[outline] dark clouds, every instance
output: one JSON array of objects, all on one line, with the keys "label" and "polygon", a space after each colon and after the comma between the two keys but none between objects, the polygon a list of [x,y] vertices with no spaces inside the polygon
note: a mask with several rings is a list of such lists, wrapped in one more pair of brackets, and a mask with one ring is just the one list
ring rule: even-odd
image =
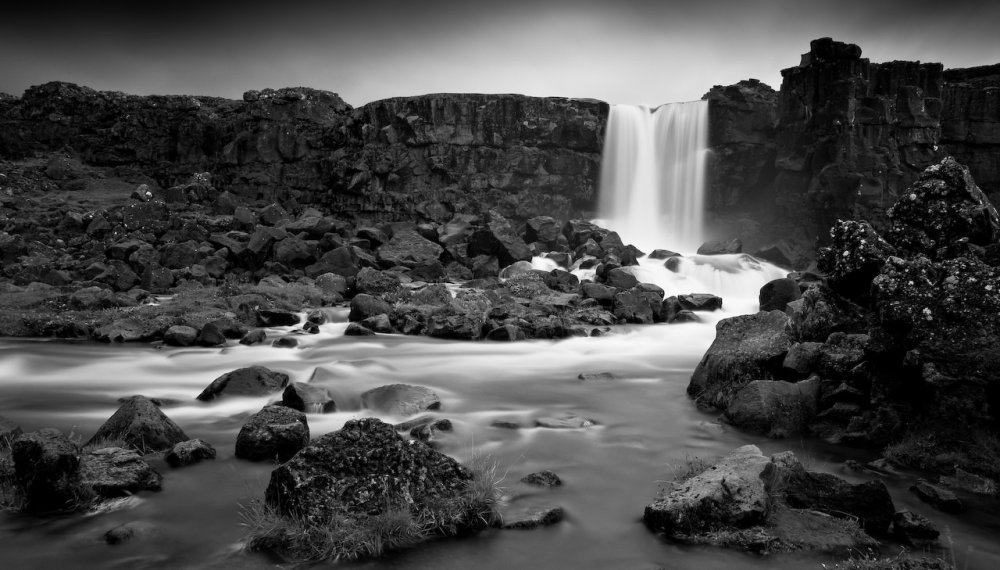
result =
[{"label": "dark clouds", "polygon": [[955,1],[931,3],[874,0],[854,2],[769,1],[513,0],[489,2],[434,0],[345,2],[329,1],[251,3],[217,2],[119,2],[115,0],[49,8],[43,4],[10,10],[0,22],[0,90],[18,94],[28,86],[59,78],[97,88],[140,93],[188,93],[237,97],[247,89],[303,85],[336,91],[355,106],[382,97],[438,92],[510,92],[599,98],[613,102],[658,103],[699,98],[709,87],[754,76],[778,88],[781,68],[795,65],[811,39],[823,36],[858,43],[874,62],[896,59],[941,61],[951,68],[1000,62],[1000,46],[991,27],[1000,19],[1000,3]]}]

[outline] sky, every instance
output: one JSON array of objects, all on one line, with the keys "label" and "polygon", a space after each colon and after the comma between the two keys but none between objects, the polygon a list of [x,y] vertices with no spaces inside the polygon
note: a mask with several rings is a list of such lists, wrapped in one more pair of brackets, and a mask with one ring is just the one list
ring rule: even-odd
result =
[{"label": "sky", "polygon": [[753,77],[779,89],[781,69],[796,66],[812,39],[823,37],[858,44],[871,61],[912,60],[941,62],[948,68],[1000,63],[1000,3],[995,0],[820,0],[464,0],[273,0],[269,2],[100,0],[65,6],[28,0],[5,6],[0,22],[0,91],[20,96],[27,87],[55,80],[67,81],[99,89],[141,94],[190,94],[239,98],[249,89],[307,86],[335,92],[354,107],[382,98],[444,92],[508,93],[593,98],[615,103],[653,104],[700,99],[711,87]]}]

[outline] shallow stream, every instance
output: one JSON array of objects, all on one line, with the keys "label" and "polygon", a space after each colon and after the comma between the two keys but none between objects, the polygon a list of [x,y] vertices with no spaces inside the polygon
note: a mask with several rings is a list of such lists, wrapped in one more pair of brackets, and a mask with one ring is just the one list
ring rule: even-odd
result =
[{"label": "shallow stream", "polygon": [[[853,481],[863,480],[841,466],[845,459],[871,460],[871,454],[807,439],[775,441],[737,431],[698,411],[685,392],[692,371],[714,337],[714,324],[721,318],[755,310],[757,290],[781,271],[769,266],[753,268],[736,258],[720,257],[709,265],[687,262],[680,274],[668,274],[659,262],[644,262],[639,280],[658,282],[669,294],[712,291],[725,298],[724,311],[704,315],[702,323],[620,327],[607,337],[509,343],[445,341],[406,336],[345,337],[346,309],[334,309],[319,335],[301,335],[298,349],[265,346],[187,349],[7,339],[0,341],[0,413],[29,431],[52,426],[86,439],[118,408],[118,398],[135,394],[165,399],[164,411],[190,435],[215,445],[219,459],[180,470],[158,465],[165,478],[163,492],[139,494],[125,509],[94,515],[46,518],[0,515],[0,565],[4,568],[268,568],[278,564],[265,556],[240,553],[240,504],[263,495],[272,466],[234,459],[234,439],[245,418],[273,398],[225,398],[207,404],[194,397],[217,376],[236,368],[257,364],[288,373],[293,381],[311,381],[330,388],[342,412],[308,415],[313,437],[339,428],[347,420],[367,415],[358,405],[361,392],[387,383],[411,383],[431,387],[443,399],[439,416],[451,419],[455,430],[442,441],[442,450],[464,461],[476,453],[493,455],[507,472],[504,484],[513,488],[520,476],[546,468],[558,472],[565,485],[524,499],[564,506],[568,520],[551,527],[528,531],[490,531],[471,538],[442,540],[375,561],[347,566],[374,569],[415,569],[690,568],[695,569],[820,568],[821,559],[788,555],[766,558],[718,549],[675,545],[655,537],[640,522],[644,506],[652,500],[659,484],[690,457],[714,458],[750,442],[770,453],[793,449],[810,468],[831,471]],[[959,569],[1000,569],[1000,515],[995,506],[974,505],[972,512],[959,516],[936,512],[905,491],[911,480],[888,481],[898,508],[909,508],[933,518],[945,532]],[[600,425],[576,430],[532,428],[534,417],[566,411],[592,418]],[[101,539],[106,530],[128,521],[148,521],[157,529],[152,534],[113,547]],[[615,380],[583,383],[578,374],[611,371]],[[520,422],[519,430],[490,427],[498,419]],[[269,329],[269,337],[295,333],[289,329]]]}]

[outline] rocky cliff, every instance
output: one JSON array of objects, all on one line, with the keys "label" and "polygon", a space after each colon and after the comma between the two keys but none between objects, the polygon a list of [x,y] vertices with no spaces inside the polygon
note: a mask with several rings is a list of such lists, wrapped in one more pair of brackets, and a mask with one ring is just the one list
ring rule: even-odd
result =
[{"label": "rocky cliff", "polygon": [[448,219],[455,210],[478,212],[497,207],[508,214],[525,218],[540,214],[568,217],[592,209],[608,105],[599,101],[500,95],[436,95],[388,99],[354,109],[334,93],[300,87],[246,92],[242,101],[190,96],[135,96],[55,82],[31,88],[20,98],[0,95],[0,156],[15,158],[55,150],[67,151],[90,165],[115,168],[117,176],[139,180],[146,176],[164,189],[187,180],[193,172],[211,172],[214,186],[250,200],[319,206],[337,215],[376,220]]},{"label": "rocky cliff", "polygon": [[860,47],[826,38],[814,40],[798,66],[782,70],[783,82],[778,94],[752,80],[727,87],[715,87],[704,97],[712,102],[712,163],[710,197],[717,223],[742,238],[750,251],[769,242],[779,242],[788,260],[802,265],[811,258],[815,242],[829,240],[826,231],[839,218],[868,219],[876,228],[886,228],[885,211],[925,168],[950,154],[968,166],[987,194],[1000,192],[1000,66],[944,70],[942,64],[898,61],[876,64],[861,56]]}]

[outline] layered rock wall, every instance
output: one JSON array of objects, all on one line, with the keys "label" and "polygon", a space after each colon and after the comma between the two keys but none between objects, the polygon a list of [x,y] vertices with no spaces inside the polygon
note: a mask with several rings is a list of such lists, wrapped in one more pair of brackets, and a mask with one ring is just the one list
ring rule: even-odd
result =
[{"label": "layered rock wall", "polygon": [[63,149],[92,165],[118,168],[118,175],[149,176],[165,189],[189,178],[193,172],[210,171],[215,186],[249,199],[321,206],[335,214],[379,220],[449,217],[456,210],[484,211],[494,206],[519,218],[543,214],[569,216],[592,210],[608,105],[599,101],[500,95],[432,95],[379,101],[354,109],[335,94],[301,87],[247,92],[242,101],[190,96],[135,96],[55,82],[31,88],[20,98],[0,96],[0,155],[13,158]]}]

